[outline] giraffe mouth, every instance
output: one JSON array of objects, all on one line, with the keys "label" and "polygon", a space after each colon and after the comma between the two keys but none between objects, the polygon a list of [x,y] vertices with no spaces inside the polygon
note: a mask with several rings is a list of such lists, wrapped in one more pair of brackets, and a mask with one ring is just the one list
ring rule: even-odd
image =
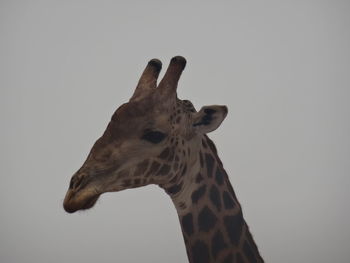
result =
[{"label": "giraffe mouth", "polygon": [[80,193],[75,193],[71,190],[68,190],[64,201],[63,206],[66,212],[71,213],[73,213],[79,210],[84,210],[89,209],[93,207],[97,201],[100,195],[95,192],[87,192],[79,194]]}]

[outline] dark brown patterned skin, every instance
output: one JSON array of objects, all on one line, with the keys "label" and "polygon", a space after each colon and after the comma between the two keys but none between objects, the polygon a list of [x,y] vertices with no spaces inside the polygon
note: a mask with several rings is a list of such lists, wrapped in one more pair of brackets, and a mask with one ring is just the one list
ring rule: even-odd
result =
[{"label": "dark brown patterned skin", "polygon": [[[184,201],[187,205],[185,209],[177,207],[184,237],[186,241],[187,251],[190,262],[221,262],[264,262],[253,240],[243,216],[241,207],[234,193],[228,177],[217,154],[215,146],[207,147],[214,144],[205,136],[203,145],[200,151],[212,156],[212,158],[206,158],[209,162],[204,162],[202,166],[199,159],[198,162],[199,172],[186,176],[190,179],[193,175],[194,180],[185,180],[193,190],[190,195],[179,192],[172,197],[175,205]],[[205,258],[198,258],[200,248],[205,249]],[[199,173],[201,180],[197,179]],[[217,178],[215,174],[221,174]],[[208,172],[212,172],[211,176]]]},{"label": "dark brown patterned skin", "polygon": [[242,210],[218,155],[214,144],[206,134],[219,127],[227,114],[227,107],[215,105],[202,107],[200,111],[196,110],[190,101],[178,99],[176,92],[178,81],[186,63],[185,58],[177,56],[172,59],[162,80],[157,86],[157,79],[162,66],[159,60],[153,59],[147,65],[129,102],[119,107],[113,115],[103,135],[96,141],[83,165],[72,177],[64,202],[64,209],[69,213],[93,207],[99,197],[106,192],[113,192],[153,184],[159,185],[171,198],[177,210],[190,263],[237,262],[263,262],[253,238],[243,217]]}]

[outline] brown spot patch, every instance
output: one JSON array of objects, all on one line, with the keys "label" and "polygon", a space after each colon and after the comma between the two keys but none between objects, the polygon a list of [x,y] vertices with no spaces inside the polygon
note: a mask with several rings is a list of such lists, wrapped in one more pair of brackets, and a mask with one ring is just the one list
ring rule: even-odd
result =
[{"label": "brown spot patch", "polygon": [[170,165],[164,164],[159,171],[157,175],[160,176],[164,176],[168,174],[170,170],[171,166],[170,168]]},{"label": "brown spot patch", "polygon": [[161,159],[166,159],[168,157],[169,151],[169,147],[167,147],[167,148],[162,151],[162,153],[157,157]]},{"label": "brown spot patch", "polygon": [[239,214],[231,216],[225,216],[223,220],[224,220],[224,224],[227,231],[227,233],[232,244],[238,246],[240,238],[242,233],[242,229],[244,225],[244,220],[241,213],[239,213]]},{"label": "brown spot patch", "polygon": [[155,174],[158,170],[160,166],[160,163],[159,163],[155,161],[154,161],[151,166],[149,171],[149,175]]},{"label": "brown spot patch", "polygon": [[175,153],[175,149],[173,148],[172,147],[169,151],[169,155],[167,160],[170,161],[172,161],[174,158]]},{"label": "brown spot patch", "polygon": [[202,152],[200,151],[199,155],[200,159],[200,165],[203,169],[204,166],[204,163],[203,156]]},{"label": "brown spot patch", "polygon": [[206,206],[199,212],[198,217],[198,222],[199,230],[202,231],[207,232],[211,230],[215,225],[218,220],[214,213],[212,211],[208,206]]},{"label": "brown spot patch", "polygon": [[186,173],[187,169],[187,165],[185,164],[182,171],[182,175],[183,177]]},{"label": "brown spot patch", "polygon": [[179,183],[181,184],[174,185],[166,189],[166,191],[168,194],[173,195],[177,194],[182,188],[183,182]]},{"label": "brown spot patch", "polygon": [[206,150],[208,146],[207,145],[207,144],[203,138],[202,143],[203,146]]},{"label": "brown spot patch", "polygon": [[134,182],[135,185],[140,185],[141,180],[139,179],[135,179]]},{"label": "brown spot patch", "polygon": [[149,160],[145,160],[139,164],[136,169],[134,175],[141,175],[147,170],[149,162]]},{"label": "brown spot patch", "polygon": [[208,177],[212,177],[213,173],[214,163],[214,159],[211,154],[206,154],[205,156],[207,168],[207,173]]},{"label": "brown spot patch", "polygon": [[177,175],[173,177],[170,181],[170,183],[174,183],[177,182],[179,176]]},{"label": "brown spot patch", "polygon": [[131,180],[129,179],[123,181],[123,186],[126,187],[130,187],[131,185]]},{"label": "brown spot patch", "polygon": [[202,173],[198,173],[195,180],[197,182],[195,183],[200,183],[203,179],[202,175],[200,174]]},{"label": "brown spot patch", "polygon": [[200,198],[203,197],[206,191],[206,186],[205,184],[203,185],[193,192],[191,196],[192,202],[193,203],[197,203]]}]

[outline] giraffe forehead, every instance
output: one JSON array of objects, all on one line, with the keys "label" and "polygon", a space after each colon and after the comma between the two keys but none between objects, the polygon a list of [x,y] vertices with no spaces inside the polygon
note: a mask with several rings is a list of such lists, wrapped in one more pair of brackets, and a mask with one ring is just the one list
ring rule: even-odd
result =
[{"label": "giraffe forehead", "polygon": [[131,120],[134,118],[142,117],[146,115],[151,115],[154,113],[155,107],[150,103],[133,102],[129,102],[120,106],[115,112],[112,117],[112,120],[117,121]]},{"label": "giraffe forehead", "polygon": [[180,115],[196,111],[192,103],[188,100],[183,100],[177,99],[176,103],[157,101],[152,97],[139,101],[133,102],[129,102],[122,105],[116,110],[111,119],[120,123],[127,122],[131,122],[135,119],[138,123],[142,119],[146,120],[144,121],[154,122],[158,120],[161,121],[167,116],[171,116]]}]

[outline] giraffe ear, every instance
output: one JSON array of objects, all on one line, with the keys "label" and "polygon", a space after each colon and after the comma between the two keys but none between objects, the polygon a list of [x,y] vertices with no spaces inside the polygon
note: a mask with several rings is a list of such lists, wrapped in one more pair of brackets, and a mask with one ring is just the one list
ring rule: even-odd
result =
[{"label": "giraffe ear", "polygon": [[206,106],[202,107],[200,111],[194,114],[193,119],[193,128],[199,133],[208,133],[217,129],[225,118],[228,112],[228,110],[226,106],[214,105],[210,106]]}]

